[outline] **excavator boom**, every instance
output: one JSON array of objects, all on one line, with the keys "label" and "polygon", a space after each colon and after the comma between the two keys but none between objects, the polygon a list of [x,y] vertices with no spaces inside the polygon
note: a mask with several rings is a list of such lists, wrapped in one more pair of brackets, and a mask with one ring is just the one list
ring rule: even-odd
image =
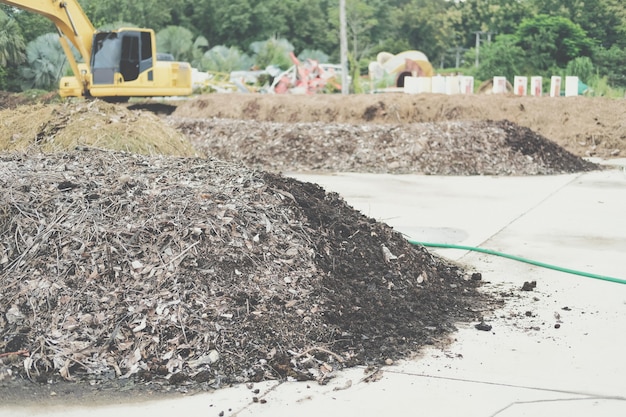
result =
[{"label": "excavator boom", "polygon": [[[4,4],[42,15],[52,21],[58,29],[61,43],[75,76],[61,78],[60,93],[61,97],[76,96],[87,96],[124,99],[133,96],[166,96],[191,94],[191,66],[184,62],[162,62],[157,60],[155,36],[154,31],[149,29],[124,28],[112,31],[96,31],[91,22],[82,9],[77,0],[0,0],[0,4]],[[83,62],[77,63],[69,43],[79,51]]]},{"label": "excavator boom", "polygon": [[60,33],[66,37],[79,52],[85,62],[89,62],[91,56],[92,40],[95,30],[92,24],[80,6],[77,1],[49,0],[41,0],[37,1],[29,0],[0,0],[0,3],[8,5],[42,15],[52,21],[56,26]]}]

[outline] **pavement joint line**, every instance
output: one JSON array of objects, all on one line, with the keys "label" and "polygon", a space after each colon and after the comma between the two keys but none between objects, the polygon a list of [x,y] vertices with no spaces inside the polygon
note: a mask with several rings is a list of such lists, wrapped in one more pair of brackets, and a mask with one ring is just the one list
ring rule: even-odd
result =
[{"label": "pavement joint line", "polygon": [[488,417],[495,417],[505,411],[517,405],[535,404],[542,403],[558,402],[575,401],[603,400],[619,400],[624,401],[624,398],[602,397],[590,396],[592,397],[565,398],[545,399],[535,400],[521,401],[517,401],[513,402],[492,414]]},{"label": "pavement joint line", "polygon": [[[507,228],[526,215],[550,199],[555,195],[578,179],[582,177],[585,173],[580,173],[572,178],[571,180],[560,186],[549,193],[549,194],[533,205],[524,210],[524,211],[501,227],[495,232],[485,239],[477,246],[481,247],[496,236],[502,232]],[[461,260],[471,253],[471,251],[467,251],[464,255],[459,258],[459,262]]]},{"label": "pavement joint line", "polygon": [[426,378],[446,380],[460,382],[478,384],[489,385],[510,388],[522,389],[545,392],[549,392],[573,395],[582,396],[594,399],[608,399],[626,401],[626,396],[611,396],[600,394],[596,394],[587,392],[550,388],[513,384],[495,382],[453,377],[432,375],[412,372],[400,371],[396,371],[388,369],[383,370],[388,373]]}]

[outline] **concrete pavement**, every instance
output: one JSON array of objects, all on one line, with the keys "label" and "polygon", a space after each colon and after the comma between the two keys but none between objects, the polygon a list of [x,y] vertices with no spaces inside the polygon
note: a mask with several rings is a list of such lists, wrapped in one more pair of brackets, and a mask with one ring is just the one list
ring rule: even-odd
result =
[{"label": "concrete pavement", "polygon": [[[47,407],[0,407],[0,416],[96,416],[220,416],[369,416],[394,415],[505,417],[536,416],[626,416],[626,360],[623,353],[626,345],[626,286],[542,268],[491,255],[454,249],[428,249],[483,273],[484,288],[505,300],[504,307],[484,318],[493,328],[488,332],[475,330],[472,323],[460,325],[450,345],[427,348],[419,356],[382,369],[382,373],[372,375],[373,370],[358,368],[342,371],[324,387],[312,382],[267,382],[255,385],[258,395],[244,385],[189,397],[149,402],[92,407],[88,404]],[[292,175],[300,180],[314,182],[342,195],[349,204],[371,217],[386,222],[413,240],[479,246],[576,270],[626,279],[626,172],[617,168],[608,171],[544,177],[455,177],[375,175],[371,174]],[[534,291],[520,291],[524,282],[537,281]]]}]

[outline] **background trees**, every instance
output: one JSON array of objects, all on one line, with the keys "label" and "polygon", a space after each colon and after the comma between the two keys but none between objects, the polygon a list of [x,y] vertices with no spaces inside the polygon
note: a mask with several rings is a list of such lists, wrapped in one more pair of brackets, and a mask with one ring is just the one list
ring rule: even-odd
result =
[{"label": "background trees", "polygon": [[[435,0],[347,0],[350,53],[354,71],[365,73],[368,63],[381,51],[396,53],[410,49],[423,50],[436,68],[458,67],[463,73],[471,73],[482,79],[498,73],[502,75],[513,71],[539,75],[565,70],[571,60],[587,56],[593,64],[593,77],[603,78],[611,85],[626,87],[626,78],[623,69],[626,62],[626,3],[622,0],[467,0],[461,1]],[[257,66],[270,62],[283,67],[289,64],[282,53],[271,52],[284,47],[271,44],[277,40],[287,42],[297,56],[304,50],[320,52],[334,62],[339,62],[338,0],[232,0],[227,2],[215,0],[134,0],[130,2],[115,0],[78,0],[96,27],[113,26],[121,22],[154,29],[158,34],[160,52],[169,52],[198,66],[203,62],[222,68],[249,65],[251,59]],[[0,89],[18,85],[14,80],[21,73],[15,69],[24,65],[25,46],[42,34],[55,32],[51,22],[39,16],[1,5],[0,42],[0,64],[4,62],[0,76]],[[474,67],[477,33],[480,33],[479,68]],[[250,46],[264,44],[265,50],[253,50]]]}]

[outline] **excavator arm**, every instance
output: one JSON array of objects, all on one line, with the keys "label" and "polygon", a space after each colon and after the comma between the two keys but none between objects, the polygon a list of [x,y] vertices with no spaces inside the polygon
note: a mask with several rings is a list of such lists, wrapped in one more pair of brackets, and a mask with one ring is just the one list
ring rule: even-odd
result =
[{"label": "excavator arm", "polygon": [[[76,0],[41,0],[37,1],[29,0],[0,0],[0,3],[42,15],[52,21],[56,26],[60,36],[60,41],[74,74],[83,86],[83,90],[87,88],[87,74],[89,71],[89,64],[91,57],[93,35],[95,30],[92,24]],[[69,45],[68,40],[76,49],[80,54],[83,60],[87,65],[79,67],[74,57],[74,55]]]},{"label": "excavator arm", "polygon": [[76,0],[41,0],[37,1],[29,0],[0,0],[0,3],[8,5],[42,15],[52,21],[56,26],[61,34],[67,38],[80,53],[84,61],[88,63],[91,56],[92,40],[95,29]]}]

